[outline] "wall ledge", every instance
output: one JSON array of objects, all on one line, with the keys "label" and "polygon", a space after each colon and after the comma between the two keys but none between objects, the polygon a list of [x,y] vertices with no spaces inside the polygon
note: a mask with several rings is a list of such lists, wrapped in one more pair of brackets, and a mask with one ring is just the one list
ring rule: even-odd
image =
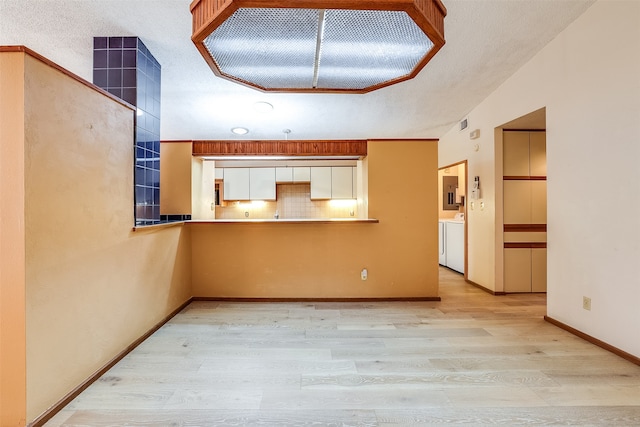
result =
[{"label": "wall ledge", "polygon": [[132,229],[133,232],[156,231],[155,230],[159,229],[166,228],[178,225],[183,225],[187,221],[176,221],[172,222],[168,222],[156,224],[148,225],[134,226]]}]

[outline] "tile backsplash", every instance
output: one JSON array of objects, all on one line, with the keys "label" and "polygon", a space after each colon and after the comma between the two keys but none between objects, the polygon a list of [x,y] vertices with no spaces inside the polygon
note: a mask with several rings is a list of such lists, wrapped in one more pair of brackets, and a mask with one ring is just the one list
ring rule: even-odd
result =
[{"label": "tile backsplash", "polygon": [[276,188],[276,201],[252,202],[227,202],[226,206],[216,206],[216,219],[274,219],[277,211],[280,219],[300,219],[353,218],[357,217],[357,204],[355,200],[310,200],[310,184],[278,184]]}]

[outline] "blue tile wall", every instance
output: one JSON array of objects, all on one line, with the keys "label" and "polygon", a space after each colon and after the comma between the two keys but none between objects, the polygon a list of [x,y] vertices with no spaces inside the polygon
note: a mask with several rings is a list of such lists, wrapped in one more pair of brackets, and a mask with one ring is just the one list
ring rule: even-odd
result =
[{"label": "blue tile wall", "polygon": [[160,106],[161,66],[141,40],[136,37],[95,37],[93,56],[93,83],[138,108],[137,109],[135,128],[134,199],[135,225],[149,225],[176,219],[160,215]]}]

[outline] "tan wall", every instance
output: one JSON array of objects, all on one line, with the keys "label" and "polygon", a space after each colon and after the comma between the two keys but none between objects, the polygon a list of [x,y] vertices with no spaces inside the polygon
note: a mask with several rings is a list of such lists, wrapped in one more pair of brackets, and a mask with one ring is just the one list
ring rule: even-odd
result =
[{"label": "tan wall", "polygon": [[183,215],[192,213],[192,142],[162,142],[160,145],[160,160],[161,164],[160,173],[160,210],[162,215]]},{"label": "tan wall", "polygon": [[[328,224],[192,224],[193,296],[208,297],[410,297],[436,297],[438,292],[437,223],[437,141],[371,141],[365,166],[368,170],[368,205],[370,217],[379,219],[380,223]],[[369,276],[367,282],[360,279],[361,268],[368,268]]]},{"label": "tan wall", "polygon": [[0,426],[18,426],[26,424],[26,348],[25,325],[25,273],[24,172],[24,53],[1,53],[0,58],[0,237]]},{"label": "tan wall", "polygon": [[25,64],[25,181],[26,271],[27,420],[32,420],[61,398],[190,297],[190,231],[180,226],[133,232],[133,111],[39,61],[26,55]]}]

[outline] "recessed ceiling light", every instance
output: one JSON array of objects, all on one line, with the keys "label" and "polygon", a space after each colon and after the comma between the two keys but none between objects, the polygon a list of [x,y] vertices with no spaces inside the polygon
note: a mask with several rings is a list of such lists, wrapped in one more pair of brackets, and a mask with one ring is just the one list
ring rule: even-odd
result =
[{"label": "recessed ceiling light", "polygon": [[273,105],[267,102],[259,101],[261,102],[256,102],[254,105],[254,109],[259,112],[262,113],[266,113],[270,112],[274,109]]},{"label": "recessed ceiling light", "polygon": [[240,135],[244,135],[248,133],[250,131],[246,128],[242,127],[235,127],[230,130],[235,134]]}]

